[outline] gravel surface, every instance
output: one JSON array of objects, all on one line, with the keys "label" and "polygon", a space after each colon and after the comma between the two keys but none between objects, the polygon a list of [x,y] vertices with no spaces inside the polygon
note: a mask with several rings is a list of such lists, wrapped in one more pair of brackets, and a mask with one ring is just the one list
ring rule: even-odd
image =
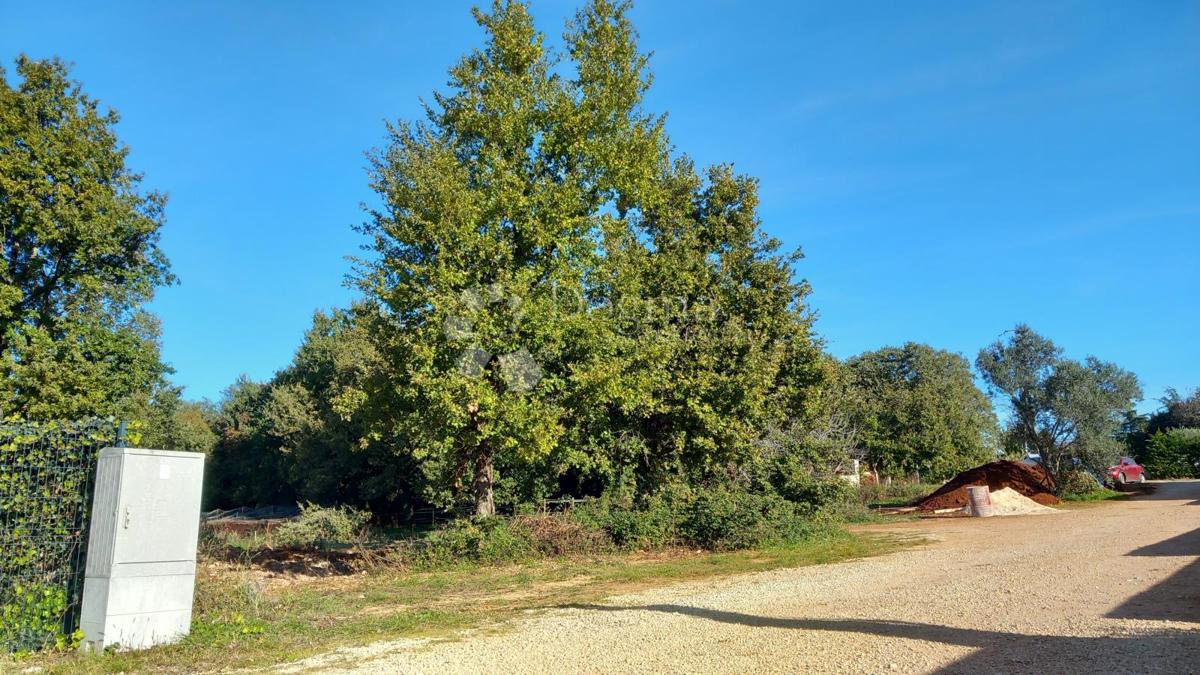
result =
[{"label": "gravel surface", "polygon": [[395,641],[332,653],[292,665],[291,670],[364,673],[688,672],[991,673],[1198,672],[1200,663],[1200,481],[1158,482],[1156,493],[1131,500],[1040,516],[920,521],[868,528],[930,537],[929,545],[863,561],[785,570],[684,584],[610,599],[599,605],[557,609],[531,615],[504,632],[469,634],[453,641]]}]

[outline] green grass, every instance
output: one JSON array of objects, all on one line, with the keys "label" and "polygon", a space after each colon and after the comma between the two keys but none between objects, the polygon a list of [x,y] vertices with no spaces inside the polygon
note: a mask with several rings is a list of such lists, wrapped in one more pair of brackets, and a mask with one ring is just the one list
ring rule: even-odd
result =
[{"label": "green grass", "polygon": [[1129,497],[1135,493],[1127,492],[1121,492],[1106,488],[1101,488],[1094,491],[1083,493],[1078,493],[1066,492],[1060,495],[1060,499],[1065,502],[1081,503],[1098,502],[1124,499]]},{"label": "green grass", "polygon": [[435,571],[413,572],[383,569],[347,576],[284,580],[268,578],[262,571],[242,566],[208,563],[200,565],[192,633],[181,643],[140,652],[97,654],[41,654],[17,660],[0,656],[0,673],[34,667],[50,673],[156,672],[198,672],[267,666],[302,658],[341,647],[394,638],[445,635],[462,629],[495,625],[525,611],[598,601],[603,598],[672,582],[832,562],[883,554],[916,541],[879,534],[852,534],[837,530],[791,546],[726,553],[673,551],[650,554],[617,554],[549,560],[521,565],[495,566],[464,565]]}]

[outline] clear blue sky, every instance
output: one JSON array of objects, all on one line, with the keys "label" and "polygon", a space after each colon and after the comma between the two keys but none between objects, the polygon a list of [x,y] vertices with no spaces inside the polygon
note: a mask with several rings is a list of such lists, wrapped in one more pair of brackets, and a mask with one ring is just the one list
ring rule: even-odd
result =
[{"label": "clear blue sky", "polygon": [[[1079,357],[1090,353],[1117,362],[1142,377],[1151,409],[1166,386],[1200,386],[1200,2],[643,2],[633,11],[657,78],[648,107],[669,113],[668,129],[676,146],[703,163],[726,161],[762,180],[764,229],[808,254],[799,271],[812,282],[819,330],[838,357],[914,339],[969,356],[1018,322],[1027,322]],[[121,136],[132,148],[131,165],[171,198],[162,243],[183,283],[161,291],[152,308],[163,318],[165,355],[191,398],[215,397],[241,372],[264,379],[288,362],[316,308],[345,305],[352,296],[342,283],[361,240],[350,227],[364,219],[358,205],[369,199],[363,152],[383,142],[385,119],[418,117],[417,100],[445,82],[445,68],[482,39],[464,3],[178,2],[35,3],[0,0],[0,54],[9,70],[16,53],[67,58],[87,90],[122,113]],[[539,0],[533,6],[540,26],[556,43],[573,2]]]}]

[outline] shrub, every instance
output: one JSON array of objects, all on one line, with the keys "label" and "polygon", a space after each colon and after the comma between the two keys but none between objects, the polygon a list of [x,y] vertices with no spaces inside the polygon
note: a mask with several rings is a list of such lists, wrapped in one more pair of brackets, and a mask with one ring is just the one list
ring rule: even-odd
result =
[{"label": "shrub", "polygon": [[310,503],[300,504],[301,514],[295,519],[285,523],[273,531],[273,541],[280,546],[298,549],[310,549],[348,546],[363,541],[365,528],[371,517],[371,512],[346,506],[324,507]]},{"label": "shrub", "polygon": [[1190,478],[1200,476],[1196,465],[1200,460],[1200,429],[1192,428],[1182,428],[1164,432],[1155,433],[1148,442],[1141,460],[1149,477],[1156,478]]},{"label": "shrub", "polygon": [[570,516],[588,527],[603,530],[617,547],[625,549],[653,549],[677,544],[716,550],[732,550],[796,542],[810,537],[820,520],[838,519],[846,508],[856,505],[854,488],[842,480],[795,482],[797,488],[791,495],[799,501],[793,501],[773,492],[756,492],[737,487],[724,486],[695,489],[676,487],[664,490],[635,507],[630,502],[606,497],[573,510]]},{"label": "shrub", "polygon": [[858,499],[857,487],[841,478],[818,479],[811,476],[805,479],[791,483],[789,491],[780,493],[783,497],[797,505],[811,516],[824,512],[839,512],[847,506],[856,503]]},{"label": "shrub", "polygon": [[424,541],[418,555],[418,563],[435,566],[468,561],[472,562],[495,563],[513,562],[530,558],[536,549],[525,533],[512,526],[509,520],[497,517],[479,520],[469,519],[456,520],[429,534]]},{"label": "shrub", "polygon": [[634,507],[631,500],[615,499],[607,495],[595,501],[572,509],[569,516],[585,527],[603,531],[615,546],[628,550],[646,550],[665,547],[675,543],[676,537],[678,504],[687,500],[685,494],[672,490],[665,490],[660,493],[650,497],[639,507]]},{"label": "shrub", "polygon": [[691,543],[706,548],[728,550],[752,546],[761,539],[764,520],[758,500],[749,494],[716,489],[699,494],[684,510],[680,526],[680,535]]},{"label": "shrub", "polygon": [[1060,492],[1063,494],[1068,494],[1080,496],[1090,494],[1104,488],[1093,475],[1084,470],[1077,469],[1064,473],[1059,480]]},{"label": "shrub", "polygon": [[807,517],[811,508],[808,504],[797,504],[772,493],[761,494],[723,488],[699,491],[683,511],[679,526],[679,536],[687,542],[705,548],[716,550],[733,550],[796,542],[805,538],[812,532],[813,522]]}]

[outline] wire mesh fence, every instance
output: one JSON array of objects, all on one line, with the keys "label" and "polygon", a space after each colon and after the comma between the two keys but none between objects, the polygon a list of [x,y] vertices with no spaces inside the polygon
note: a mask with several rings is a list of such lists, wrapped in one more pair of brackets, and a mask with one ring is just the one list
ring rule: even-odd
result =
[{"label": "wire mesh fence", "polygon": [[63,647],[75,640],[81,599],[93,478],[99,449],[116,444],[119,428],[107,421],[66,424],[0,424],[0,651],[31,651],[53,646]]}]

